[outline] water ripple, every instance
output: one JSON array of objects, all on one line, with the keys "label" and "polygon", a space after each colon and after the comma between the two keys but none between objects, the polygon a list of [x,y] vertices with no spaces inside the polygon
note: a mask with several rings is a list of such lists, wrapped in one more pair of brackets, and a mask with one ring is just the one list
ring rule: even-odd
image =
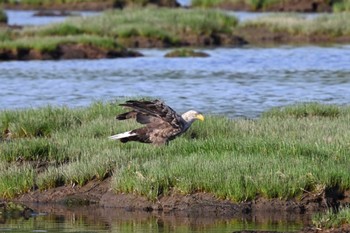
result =
[{"label": "water ripple", "polygon": [[256,117],[269,108],[298,102],[311,101],[346,104],[350,101],[350,68],[347,63],[350,55],[350,46],[320,47],[310,46],[308,47],[249,48],[232,48],[203,50],[210,54],[210,58],[177,58],[171,59],[162,57],[169,50],[141,50],[146,56],[142,58],[87,60],[54,61],[4,62],[0,63],[0,88],[2,92],[0,99],[1,109],[6,109],[34,107],[50,104],[54,105],[85,106],[96,100],[108,101],[128,97],[150,96],[156,98],[162,98],[179,111],[184,111],[189,108],[194,108],[206,113],[227,115],[233,117]]}]

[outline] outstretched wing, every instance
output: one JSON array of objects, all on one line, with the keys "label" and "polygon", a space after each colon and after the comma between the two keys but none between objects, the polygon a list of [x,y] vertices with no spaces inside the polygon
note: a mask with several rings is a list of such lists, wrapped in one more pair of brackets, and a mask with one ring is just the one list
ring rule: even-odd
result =
[{"label": "outstretched wing", "polygon": [[181,116],[178,114],[170,107],[163,102],[159,100],[149,101],[144,101],[130,100],[125,103],[119,105],[122,106],[127,107],[133,110],[119,115],[117,117],[118,120],[122,120],[131,118],[135,118],[138,123],[145,124],[153,124],[151,125],[166,123],[170,124],[173,128],[182,128],[183,124]]}]

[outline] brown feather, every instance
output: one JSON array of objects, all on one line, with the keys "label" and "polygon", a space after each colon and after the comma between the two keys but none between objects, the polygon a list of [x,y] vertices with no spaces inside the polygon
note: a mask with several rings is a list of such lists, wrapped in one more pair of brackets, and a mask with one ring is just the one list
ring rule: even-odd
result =
[{"label": "brown feather", "polygon": [[141,124],[145,124],[145,126],[128,132],[112,136],[112,139],[120,139],[121,142],[136,141],[146,143],[151,143],[157,145],[165,144],[179,135],[186,131],[189,126],[193,121],[187,122],[171,108],[163,102],[158,100],[150,101],[144,101],[130,100],[120,105],[132,110],[121,114],[115,118],[119,120],[134,119]]}]

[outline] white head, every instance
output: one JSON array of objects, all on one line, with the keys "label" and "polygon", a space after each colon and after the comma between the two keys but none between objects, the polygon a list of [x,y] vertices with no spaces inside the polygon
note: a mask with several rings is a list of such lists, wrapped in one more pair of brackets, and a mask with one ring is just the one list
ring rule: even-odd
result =
[{"label": "white head", "polygon": [[194,121],[198,119],[199,120],[204,121],[204,116],[196,111],[192,110],[191,110],[189,111],[188,111],[182,114],[182,118],[188,123],[192,123]]}]

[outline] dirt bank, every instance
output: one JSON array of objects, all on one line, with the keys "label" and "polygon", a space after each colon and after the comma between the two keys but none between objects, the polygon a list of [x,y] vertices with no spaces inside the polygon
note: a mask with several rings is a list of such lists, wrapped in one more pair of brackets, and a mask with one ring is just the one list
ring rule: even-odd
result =
[{"label": "dirt bank", "polygon": [[48,51],[46,50],[41,51],[34,49],[25,48],[11,49],[0,49],[0,61],[15,60],[48,60],[71,59],[93,59],[108,58],[129,57],[133,57],[142,56],[142,54],[138,52],[132,51],[125,49],[105,49],[97,47],[92,45],[76,44],[64,44],[62,45],[58,45],[56,49]]},{"label": "dirt bank", "polygon": [[284,201],[279,199],[267,200],[260,198],[254,201],[239,203],[234,203],[228,200],[219,199],[208,193],[198,193],[183,195],[176,193],[172,193],[167,196],[160,196],[157,201],[152,201],[144,197],[132,194],[116,193],[110,189],[110,177],[102,182],[95,180],[82,187],[63,186],[43,191],[36,190],[25,194],[15,199],[16,201],[23,202],[48,203],[61,203],[70,205],[93,204],[98,204],[103,207],[123,208],[129,210],[160,211],[166,212],[179,211],[183,211],[193,213],[215,213],[219,215],[234,216],[247,214],[253,212],[269,212],[282,211],[297,214],[303,214],[324,209],[327,207],[326,201],[319,197],[314,198],[306,196],[302,201],[298,202],[294,200]]},{"label": "dirt bank", "polygon": [[323,34],[315,34],[305,35],[301,34],[297,35],[291,34],[287,32],[281,31],[273,31],[266,27],[245,27],[241,28],[237,28],[235,32],[236,36],[242,39],[246,44],[253,45],[272,45],[295,44],[316,44],[320,45],[325,44],[344,44],[350,42],[350,35],[344,35],[336,36],[327,34],[321,35]]},{"label": "dirt bank", "polygon": [[[173,193],[167,196],[161,196],[155,201],[151,201],[144,197],[132,194],[115,193],[110,187],[110,177],[102,181],[94,180],[82,187],[76,186],[63,186],[43,191],[35,190],[18,197],[13,201],[22,203],[37,211],[41,204],[57,204],[68,207],[73,207],[78,209],[82,206],[91,205],[97,208],[104,208],[134,212],[139,213],[141,212],[166,215],[173,214],[185,216],[215,216],[215,218],[226,218],[263,219],[267,216],[271,219],[280,219],[285,220],[298,219],[306,224],[310,222],[310,215],[316,211],[321,211],[331,207],[335,207],[346,203],[350,203],[350,192],[342,192],[336,188],[317,193],[307,193],[299,199],[287,200],[258,198],[253,201],[238,203],[234,203],[228,200],[219,199],[208,193],[196,193],[185,195]],[[342,228],[323,231],[312,227],[306,227],[300,232],[350,232],[350,226],[342,226]]]}]

